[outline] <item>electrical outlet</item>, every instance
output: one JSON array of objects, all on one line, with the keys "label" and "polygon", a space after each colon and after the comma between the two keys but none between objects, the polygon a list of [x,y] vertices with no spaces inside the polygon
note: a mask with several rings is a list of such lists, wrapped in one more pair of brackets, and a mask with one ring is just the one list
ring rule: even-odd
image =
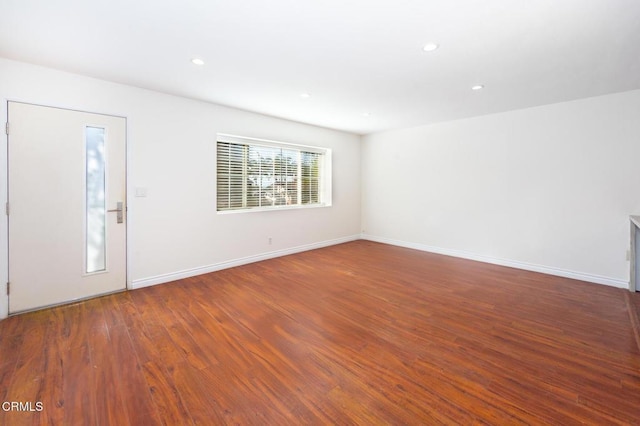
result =
[{"label": "electrical outlet", "polygon": [[630,250],[627,250],[626,253],[626,260],[629,261],[630,261]]},{"label": "electrical outlet", "polygon": [[268,237],[268,244],[271,245],[272,245],[272,237]]}]

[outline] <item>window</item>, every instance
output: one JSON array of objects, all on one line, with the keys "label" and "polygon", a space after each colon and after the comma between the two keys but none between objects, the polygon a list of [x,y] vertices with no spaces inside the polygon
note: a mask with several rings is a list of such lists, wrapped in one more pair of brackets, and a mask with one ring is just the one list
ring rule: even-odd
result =
[{"label": "window", "polygon": [[330,150],[318,148],[224,135],[218,135],[217,144],[217,211],[223,211],[309,207],[330,205]]},{"label": "window", "polygon": [[85,133],[85,239],[85,273],[92,273],[106,270],[106,230],[105,226],[106,218],[105,189],[106,185],[105,170],[105,129],[87,126]]}]

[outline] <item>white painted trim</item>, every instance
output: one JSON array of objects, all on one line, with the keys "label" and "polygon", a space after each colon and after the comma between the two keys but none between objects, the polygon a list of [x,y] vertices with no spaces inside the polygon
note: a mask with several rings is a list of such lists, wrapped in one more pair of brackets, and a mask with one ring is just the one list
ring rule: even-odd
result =
[{"label": "white painted trim", "polygon": [[627,281],[596,275],[573,271],[563,269],[524,262],[481,255],[467,251],[437,247],[423,244],[392,239],[363,233],[361,239],[377,242],[429,252],[487,263],[541,273],[599,284],[622,288],[628,288],[629,283]]},{"label": "white painted trim", "polygon": [[131,289],[136,289],[165,283],[221,270],[283,256],[339,244],[354,241],[360,239],[360,235],[352,235],[350,236],[308,244],[280,250],[273,251],[226,261],[204,266],[156,276],[141,279],[133,280],[131,285]]},{"label": "white painted trim", "polygon": [[0,320],[7,318],[8,316],[9,297],[5,291],[8,280],[8,216],[4,213],[5,204],[8,200],[8,136],[5,131],[5,124],[8,120],[8,105],[9,99],[3,98],[0,106],[0,110],[2,129],[0,136],[0,141],[3,147],[0,151],[0,179],[4,182],[0,187],[0,202],[2,207],[0,223],[0,297],[2,300],[0,303]]}]

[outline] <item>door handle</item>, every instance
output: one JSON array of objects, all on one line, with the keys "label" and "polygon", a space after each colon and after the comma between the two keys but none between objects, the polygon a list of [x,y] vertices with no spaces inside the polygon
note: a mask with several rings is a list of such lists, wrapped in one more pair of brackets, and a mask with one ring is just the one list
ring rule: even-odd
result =
[{"label": "door handle", "polygon": [[116,212],[117,214],[117,223],[123,223],[123,202],[117,202],[117,206],[116,209],[112,209],[106,211],[108,212]]}]

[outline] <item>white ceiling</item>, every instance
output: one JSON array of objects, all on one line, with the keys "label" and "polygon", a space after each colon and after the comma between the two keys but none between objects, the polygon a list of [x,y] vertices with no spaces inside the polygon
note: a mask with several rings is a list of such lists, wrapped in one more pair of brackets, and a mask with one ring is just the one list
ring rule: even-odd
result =
[{"label": "white ceiling", "polygon": [[[361,134],[480,115],[640,88],[640,0],[185,0],[0,0],[0,56],[145,88],[221,104],[293,120]],[[421,50],[426,42],[437,42],[441,47],[432,53]],[[189,61],[196,56],[207,62],[200,68]],[[484,90],[471,91],[471,85],[484,84]],[[301,98],[302,92],[311,94],[310,99]]]}]

